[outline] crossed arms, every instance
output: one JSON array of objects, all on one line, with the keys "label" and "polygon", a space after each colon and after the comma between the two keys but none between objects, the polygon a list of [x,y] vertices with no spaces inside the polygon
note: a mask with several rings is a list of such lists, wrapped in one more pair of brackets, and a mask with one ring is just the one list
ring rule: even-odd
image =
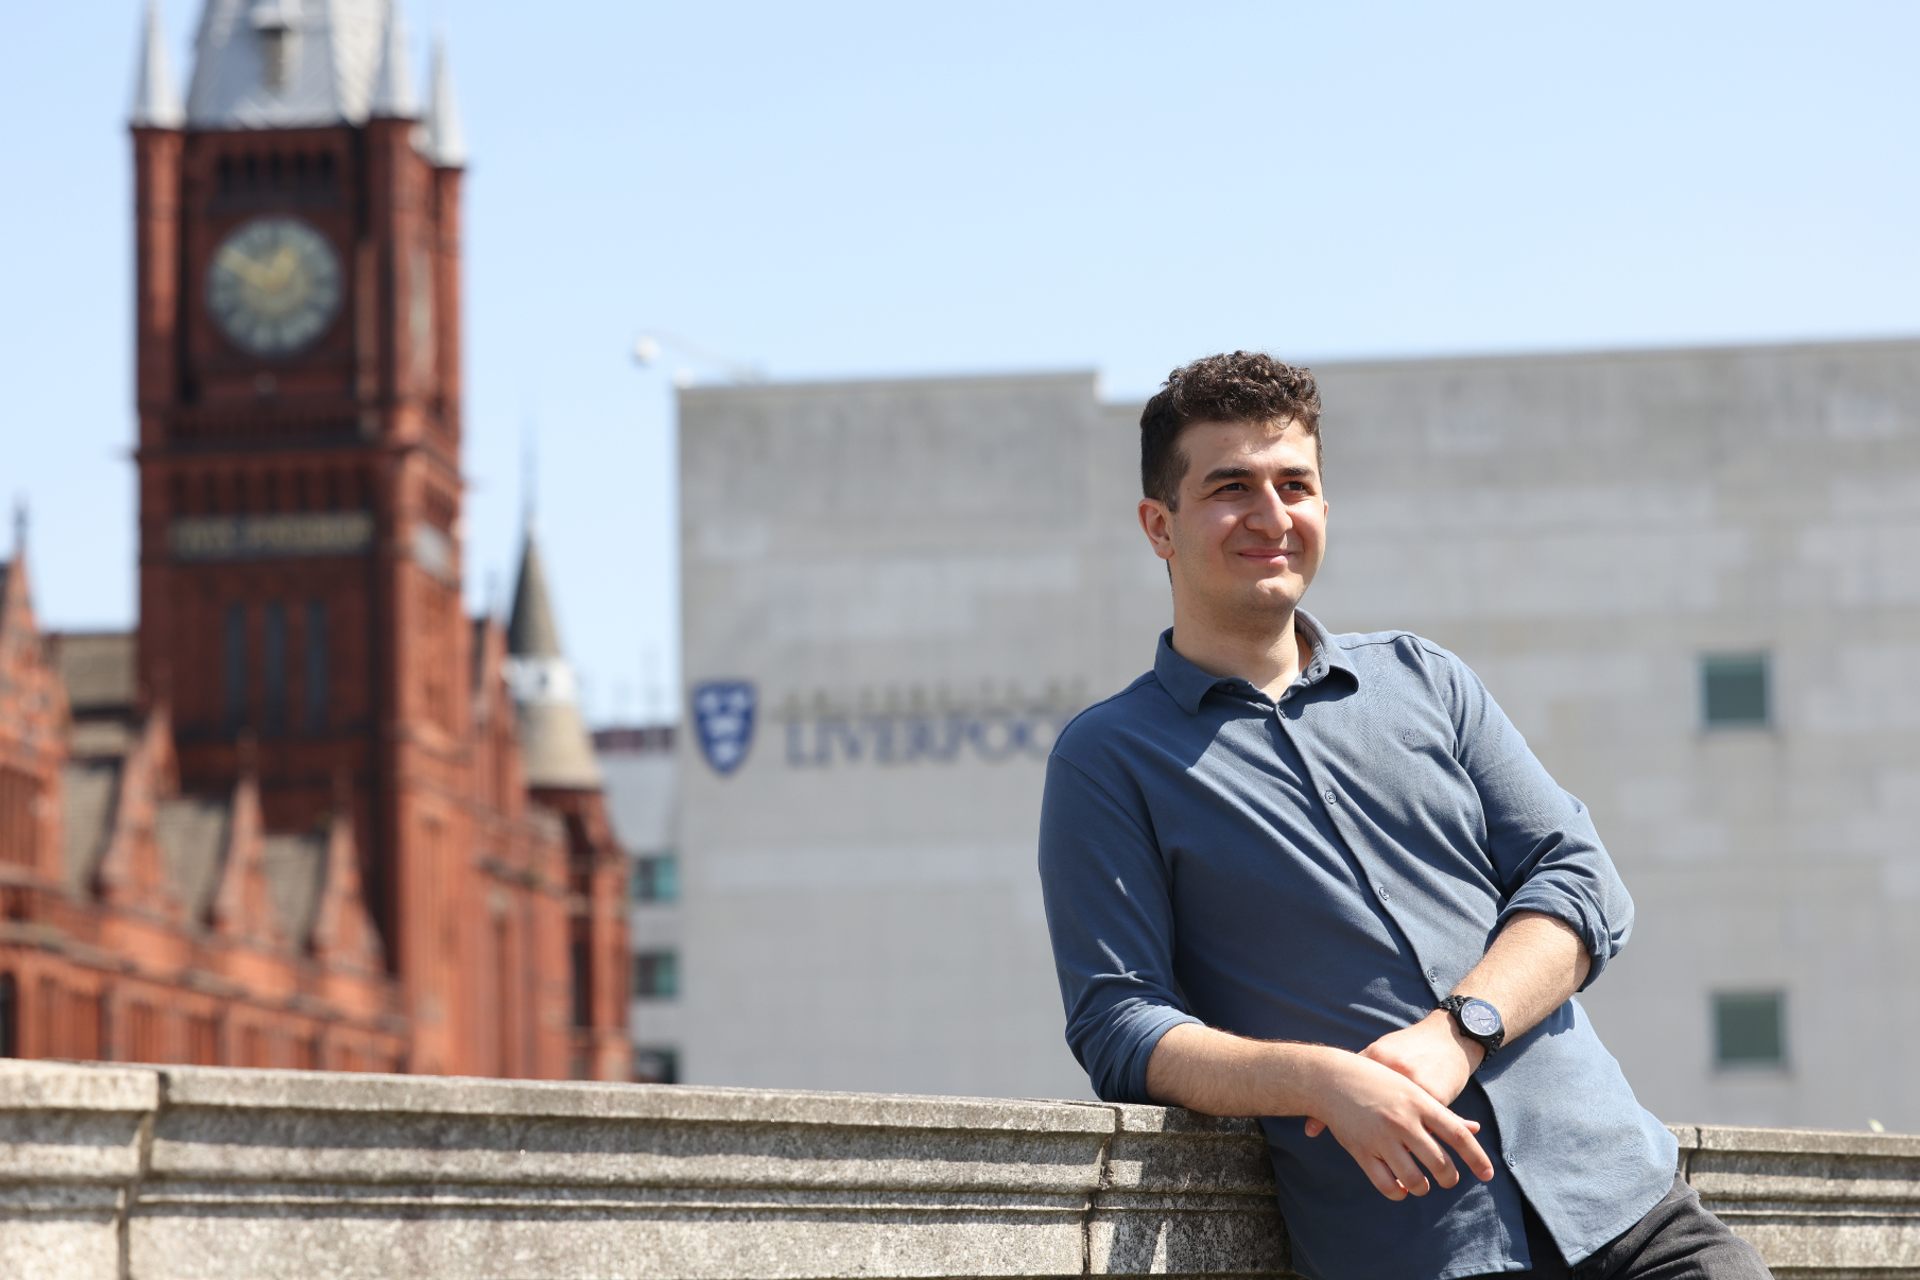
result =
[{"label": "crossed arms", "polygon": [[[1460,1181],[1449,1147],[1482,1182],[1493,1178],[1494,1167],[1475,1138],[1479,1126],[1448,1109],[1483,1056],[1481,1046],[1460,1034],[1449,1014],[1438,1010],[1410,1026],[1385,1035],[1357,1054],[1323,1045],[1248,1040],[1192,1022],[1172,1026],[1160,1038],[1147,1064],[1146,1087],[1155,1101],[1220,1116],[1306,1116],[1309,1136],[1329,1130],[1382,1194],[1392,1200],[1427,1194],[1431,1180],[1448,1189]],[[1572,927],[1554,917],[1532,911],[1513,915],[1456,991],[1487,1000],[1501,1010],[1510,1043],[1523,1035],[1581,987],[1592,961]]]}]

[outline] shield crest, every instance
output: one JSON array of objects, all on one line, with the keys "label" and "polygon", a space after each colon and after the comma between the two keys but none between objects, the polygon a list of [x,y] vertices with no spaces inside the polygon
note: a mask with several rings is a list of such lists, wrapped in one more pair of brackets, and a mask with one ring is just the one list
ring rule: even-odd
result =
[{"label": "shield crest", "polygon": [[749,681],[704,681],[692,690],[694,719],[703,753],[713,769],[723,776],[732,773],[745,759],[754,729],[755,689]]}]

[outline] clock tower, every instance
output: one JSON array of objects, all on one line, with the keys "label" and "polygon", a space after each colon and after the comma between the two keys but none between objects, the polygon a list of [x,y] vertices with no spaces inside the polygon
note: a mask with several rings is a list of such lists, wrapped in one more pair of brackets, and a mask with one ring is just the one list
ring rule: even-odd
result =
[{"label": "clock tower", "polygon": [[460,1070],[464,1012],[455,996],[481,916],[460,868],[471,855],[474,637],[462,611],[460,208],[464,153],[445,61],[436,49],[427,101],[414,94],[397,0],[206,0],[186,101],[173,96],[152,24],[135,109],[140,616],[136,671],[143,698],[171,715],[182,788],[216,790],[250,776],[267,829],[302,832],[347,809],[367,897],[413,1023],[413,1070]]}]

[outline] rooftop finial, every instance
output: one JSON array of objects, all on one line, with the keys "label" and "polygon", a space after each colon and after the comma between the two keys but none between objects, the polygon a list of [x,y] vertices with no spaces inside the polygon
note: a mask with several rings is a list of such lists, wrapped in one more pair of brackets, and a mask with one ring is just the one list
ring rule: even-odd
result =
[{"label": "rooftop finial", "polygon": [[426,120],[426,155],[435,166],[446,168],[464,167],[467,159],[464,138],[446,54],[446,41],[443,33],[436,35],[432,55],[428,106]]},{"label": "rooftop finial", "polygon": [[16,496],[14,510],[14,560],[24,560],[27,548],[29,525],[29,513],[28,500],[25,493]]},{"label": "rooftop finial", "polygon": [[148,0],[142,46],[136,69],[136,82],[129,122],[134,127],[174,129],[183,126],[185,115],[184,106],[174,82],[166,55],[158,0]]},{"label": "rooftop finial", "polygon": [[526,536],[531,537],[534,530],[537,505],[537,424],[530,414],[523,425],[522,493],[523,511],[523,526]]}]

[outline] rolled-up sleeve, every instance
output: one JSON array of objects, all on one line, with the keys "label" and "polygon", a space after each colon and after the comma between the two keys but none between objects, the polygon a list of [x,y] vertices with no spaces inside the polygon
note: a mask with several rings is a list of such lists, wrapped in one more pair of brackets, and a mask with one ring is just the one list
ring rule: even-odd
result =
[{"label": "rolled-up sleeve", "polygon": [[1455,719],[1456,755],[1478,792],[1485,820],[1489,854],[1507,895],[1496,923],[1501,927],[1518,912],[1539,912],[1564,921],[1576,931],[1592,960],[1582,987],[1589,986],[1626,943],[1633,923],[1634,905],[1584,805],[1551,777],[1477,676],[1459,657],[1434,647],[1444,662],[1443,679]]},{"label": "rolled-up sleeve", "polygon": [[1066,1039],[1100,1099],[1111,1102],[1151,1103],[1146,1086],[1147,1064],[1159,1040],[1171,1026],[1202,1021],[1186,1012],[1171,972],[1174,936],[1169,877],[1144,813],[1133,813],[1108,790],[1057,751],[1049,758],[1039,833],[1039,867],[1045,910],[1066,1016]]}]

